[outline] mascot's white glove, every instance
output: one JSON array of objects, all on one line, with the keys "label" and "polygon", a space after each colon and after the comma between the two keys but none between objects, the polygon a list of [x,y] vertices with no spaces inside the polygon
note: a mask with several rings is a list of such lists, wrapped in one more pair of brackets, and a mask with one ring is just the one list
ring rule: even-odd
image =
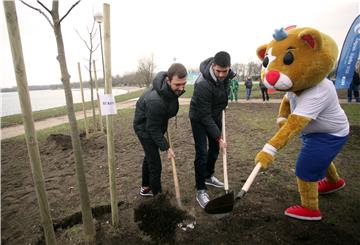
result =
[{"label": "mascot's white glove", "polygon": [[287,118],[283,117],[278,117],[277,120],[277,124],[279,128],[279,129],[284,125],[287,123]]},{"label": "mascot's white glove", "polygon": [[259,161],[263,169],[267,169],[272,162],[274,161],[274,157],[277,151],[276,148],[271,145],[267,143],[259,153],[258,152],[255,158],[255,163],[256,165]]}]

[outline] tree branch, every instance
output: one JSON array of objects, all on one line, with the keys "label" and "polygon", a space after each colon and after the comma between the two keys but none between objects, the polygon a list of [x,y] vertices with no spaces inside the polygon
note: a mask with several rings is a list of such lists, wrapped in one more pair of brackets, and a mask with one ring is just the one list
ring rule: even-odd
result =
[{"label": "tree branch", "polygon": [[75,29],[76,32],[81,40],[85,43],[86,47],[90,50],[90,46],[89,48],[87,41],[82,37],[78,31],[78,30]]},{"label": "tree branch", "polygon": [[[54,27],[54,25],[53,24],[47,15],[42,11],[38,8],[36,8],[27,3],[22,0],[19,1],[21,2],[28,7],[34,10],[39,12],[39,13],[43,15],[51,26],[53,29]],[[50,13],[51,15],[51,12]]]},{"label": "tree branch", "polygon": [[50,13],[51,16],[52,14],[52,13],[43,3],[38,0],[37,1],[37,3],[41,5],[46,11]]},{"label": "tree branch", "polygon": [[67,12],[60,20],[59,23],[61,23],[63,19],[67,16],[76,5],[80,3],[81,0],[79,0],[74,4],[72,6]]}]

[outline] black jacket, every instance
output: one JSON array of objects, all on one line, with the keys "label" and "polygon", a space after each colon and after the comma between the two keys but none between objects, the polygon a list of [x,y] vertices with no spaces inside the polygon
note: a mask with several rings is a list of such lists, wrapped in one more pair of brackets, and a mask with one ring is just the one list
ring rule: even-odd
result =
[{"label": "black jacket", "polygon": [[139,137],[146,138],[151,138],[160,149],[161,151],[165,151],[170,147],[164,136],[168,125],[168,119],[175,116],[177,113],[179,108],[178,97],[171,89],[167,82],[167,72],[159,72],[156,76],[152,83],[152,87],[146,91],[144,93],[139,99],[136,104],[136,107],[133,125],[135,132]]},{"label": "black jacket", "polygon": [[205,126],[207,131],[211,136],[212,138],[216,139],[221,136],[221,126],[222,112],[226,107],[228,103],[228,94],[229,82],[236,74],[231,70],[223,82],[215,81],[211,75],[210,70],[213,62],[213,58],[208,58],[200,64],[200,71],[201,73],[195,82],[193,95],[191,99],[190,105],[190,109],[189,114],[190,120],[194,121],[199,122]]}]

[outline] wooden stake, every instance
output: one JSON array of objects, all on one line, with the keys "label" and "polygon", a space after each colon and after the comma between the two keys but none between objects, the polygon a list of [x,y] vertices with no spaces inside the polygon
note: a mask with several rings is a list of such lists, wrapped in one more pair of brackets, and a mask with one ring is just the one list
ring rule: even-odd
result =
[{"label": "wooden stake", "polygon": [[102,115],[100,101],[98,89],[98,83],[96,69],[95,60],[93,60],[94,79],[95,79],[96,90],[98,106],[99,116],[99,121],[100,131],[103,132],[104,132],[103,127]]},{"label": "wooden stake", "polygon": [[[115,175],[115,170],[114,143],[113,120],[113,115],[106,115],[107,140],[108,158],[109,175],[110,189],[111,205],[112,217],[112,222],[113,226],[119,226],[119,218],[118,211],[116,190]],[[104,43],[105,65],[105,94],[112,94],[112,85],[111,62],[111,51],[110,18],[110,4],[103,4],[104,20]]]},{"label": "wooden stake", "polygon": [[27,145],[28,153],[30,160],[32,174],[38,203],[40,211],[41,221],[44,231],[46,244],[56,244],[56,240],[49,208],[49,206],[45,186],[41,160],[39,150],[34,123],[32,115],[32,111],[27,79],[23,55],[21,40],[16,12],[15,1],[3,1],[4,8],[7,24],[7,26],[13,61],[14,68],[15,72],[19,98],[22,112],[25,131],[25,137]]},{"label": "wooden stake", "polygon": [[79,76],[80,88],[82,100],[82,104],[84,116],[84,123],[86,138],[88,138],[89,132],[87,124],[87,119],[85,103],[83,87],[82,77],[81,72],[80,64],[78,61],[77,65],[78,63],[78,70]]}]

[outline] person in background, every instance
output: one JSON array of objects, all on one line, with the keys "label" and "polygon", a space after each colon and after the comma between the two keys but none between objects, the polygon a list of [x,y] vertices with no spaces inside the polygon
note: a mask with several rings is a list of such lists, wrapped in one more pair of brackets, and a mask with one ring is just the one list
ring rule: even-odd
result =
[{"label": "person in background", "polygon": [[352,81],[350,84],[347,92],[348,100],[349,104],[352,100],[352,95],[354,95],[355,101],[359,103],[360,103],[359,92],[359,88],[360,80],[359,75],[360,67],[360,63],[358,60],[357,65],[357,67],[355,68],[353,76]]},{"label": "person in background", "polygon": [[230,85],[230,93],[229,98],[232,103],[233,99],[235,102],[238,102],[238,93],[239,83],[236,77],[236,75],[232,80],[231,78]]},{"label": "person in background", "polygon": [[194,163],[196,187],[196,200],[203,209],[210,200],[207,191],[207,185],[219,188],[223,188],[224,184],[214,176],[215,169],[215,164],[219,154],[219,150],[226,150],[226,144],[221,137],[222,121],[222,112],[226,107],[228,103],[228,95],[229,81],[236,75],[231,69],[231,61],[230,56],[227,52],[221,51],[211,57],[203,61],[200,65],[200,74],[195,82],[194,89],[190,104],[189,114],[195,145],[196,154]]},{"label": "person in background", "polygon": [[253,84],[252,81],[251,77],[248,77],[245,82],[246,94],[246,100],[249,100],[251,95],[252,87]]},{"label": "person in background", "polygon": [[269,101],[268,89],[264,84],[262,80],[260,80],[259,84],[260,90],[261,88],[262,98],[264,102],[266,101]]},{"label": "person in background", "polygon": [[178,99],[185,91],[184,89],[186,84],[187,72],[186,68],[181,63],[175,63],[170,66],[167,72],[159,72],[156,76],[152,83],[152,87],[143,93],[136,104],[135,114],[133,124],[135,132],[143,148],[145,155],[142,166],[142,184],[140,191],[140,196],[153,196],[162,192],[161,179],[161,172],[162,168],[161,159],[159,153],[159,149],[162,151],[167,151],[167,155],[169,159],[175,156],[173,149],[170,148],[168,143],[164,136],[168,126],[168,120],[177,115],[179,107]]}]

